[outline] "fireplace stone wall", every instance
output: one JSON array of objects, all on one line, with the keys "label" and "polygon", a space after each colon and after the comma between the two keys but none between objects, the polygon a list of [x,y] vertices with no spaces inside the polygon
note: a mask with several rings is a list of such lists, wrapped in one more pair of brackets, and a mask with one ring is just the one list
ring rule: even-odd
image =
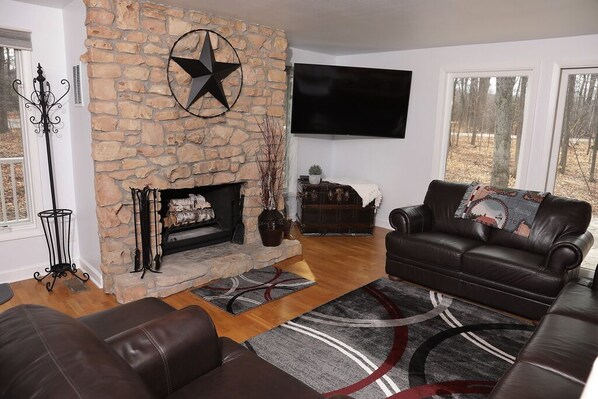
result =
[{"label": "fireplace stone wall", "polygon": [[[257,217],[261,211],[255,154],[258,149],[261,135],[258,124],[266,113],[283,121],[286,86],[285,66],[287,42],[283,31],[238,20],[231,20],[195,11],[169,7],[150,2],[134,0],[84,0],[87,7],[87,52],[81,57],[88,65],[90,100],[89,109],[92,116],[92,156],[94,160],[97,209],[103,275],[106,292],[113,292],[115,276],[127,273],[131,265],[131,252],[135,247],[130,188],[187,188],[244,181],[245,207],[243,217],[246,228],[246,242],[250,244],[258,242]],[[167,80],[167,61],[170,48],[181,35],[193,29],[211,29],[225,37],[237,50],[243,69],[244,83],[239,99],[231,110],[220,117],[203,119],[189,114],[177,104],[171,94]]]}]

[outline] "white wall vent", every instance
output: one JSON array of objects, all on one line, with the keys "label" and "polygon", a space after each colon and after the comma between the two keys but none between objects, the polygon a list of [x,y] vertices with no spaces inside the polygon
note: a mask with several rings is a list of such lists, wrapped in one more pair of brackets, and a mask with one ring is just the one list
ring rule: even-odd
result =
[{"label": "white wall vent", "polygon": [[73,71],[73,78],[72,80],[73,84],[72,91],[73,89],[74,99],[74,104],[82,106],[83,105],[82,98],[82,91],[81,80],[80,65],[76,65],[72,67]]}]

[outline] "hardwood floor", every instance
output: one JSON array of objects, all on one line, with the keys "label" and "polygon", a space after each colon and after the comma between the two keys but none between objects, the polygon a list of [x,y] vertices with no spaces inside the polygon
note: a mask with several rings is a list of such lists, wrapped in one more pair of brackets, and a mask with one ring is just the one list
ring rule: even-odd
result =
[{"label": "hardwood floor", "polygon": [[[177,309],[192,305],[201,306],[211,315],[220,336],[227,336],[239,342],[264,332],[355,289],[384,276],[385,251],[384,238],[388,230],[375,227],[373,236],[302,236],[295,228],[294,236],[300,240],[303,246],[303,260],[299,256],[277,264],[282,268],[317,282],[317,284],[239,315],[234,316],[204,301],[188,291],[182,292],[162,299]],[[62,281],[57,282],[53,293],[48,293],[43,285],[32,279],[10,284],[15,294],[13,299],[0,306],[0,312],[19,304],[30,303],[45,305],[59,310],[76,317],[119,305],[113,296],[105,294],[92,283],[87,283],[89,290],[77,293],[70,292]]]}]

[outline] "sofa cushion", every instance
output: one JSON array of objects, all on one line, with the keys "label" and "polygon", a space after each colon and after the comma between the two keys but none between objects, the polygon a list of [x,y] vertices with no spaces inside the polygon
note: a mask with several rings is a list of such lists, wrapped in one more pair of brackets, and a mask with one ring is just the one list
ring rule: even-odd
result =
[{"label": "sofa cushion", "polygon": [[240,345],[226,338],[221,338],[222,355],[223,361],[222,366],[215,369],[167,397],[171,399],[221,398],[260,398],[264,399],[275,398],[319,398],[323,397],[314,390],[288,374],[260,358]]},{"label": "sofa cushion", "polygon": [[450,234],[439,232],[429,232],[413,234],[403,234],[396,232],[392,232],[386,235],[386,245],[387,251],[391,257],[398,257],[416,261],[420,263],[424,263],[439,267],[443,267],[457,271],[461,271],[461,258],[463,253],[482,244],[482,242],[476,240],[465,238]]},{"label": "sofa cushion", "polygon": [[153,398],[141,378],[82,323],[71,317],[52,309],[36,305],[21,305],[3,312],[0,316],[0,398],[64,398]]},{"label": "sofa cushion", "polygon": [[587,285],[578,282],[571,282],[565,286],[551,307],[548,313],[567,316],[592,322],[598,324],[598,290],[589,289]]},{"label": "sofa cushion", "polygon": [[494,282],[502,284],[508,292],[510,288],[527,291],[550,297],[556,297],[563,284],[561,276],[553,274],[549,271],[543,269],[544,256],[511,248],[492,245],[480,245],[470,250],[464,254],[462,259],[463,273]]},{"label": "sofa cushion", "polygon": [[487,241],[490,233],[491,227],[465,219],[455,218],[455,213],[468,186],[467,184],[449,182],[434,180],[430,184],[423,203],[431,209],[433,216],[433,229],[436,231],[482,241]]},{"label": "sofa cushion", "polygon": [[594,361],[598,355],[598,324],[589,322],[566,316],[553,314],[548,314],[544,318],[528,342],[520,352],[518,356],[518,361],[533,364],[549,370],[558,370],[559,374],[582,384],[587,380]]},{"label": "sofa cushion", "polygon": [[545,369],[536,365],[519,362],[513,365],[500,380],[498,384],[490,394],[488,399],[575,399],[579,398],[585,385],[558,374],[560,372]]}]

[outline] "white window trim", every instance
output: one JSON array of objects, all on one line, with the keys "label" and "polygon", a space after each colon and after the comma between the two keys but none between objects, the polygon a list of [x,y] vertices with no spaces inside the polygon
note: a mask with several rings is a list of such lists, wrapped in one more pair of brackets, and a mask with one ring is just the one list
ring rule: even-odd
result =
[{"label": "white window trim", "polygon": [[[28,206],[29,221],[20,223],[11,224],[10,227],[0,232],[0,242],[15,240],[44,235],[43,230],[41,225],[38,220],[37,213],[42,210],[43,204],[43,198],[40,171],[38,144],[32,137],[35,136],[33,125],[29,121],[30,112],[24,106],[24,101],[20,98],[19,105],[23,138],[24,160]],[[17,78],[22,80],[21,93],[27,97],[33,92],[33,79],[32,72],[31,52],[24,50],[16,50],[17,74]]]},{"label": "white window trim", "polygon": [[538,74],[537,68],[530,67],[511,68],[507,67],[485,68],[450,70],[441,70],[439,94],[439,118],[437,122],[437,135],[438,139],[436,147],[436,164],[433,169],[437,175],[432,178],[444,179],[446,168],[450,135],[450,127],[453,93],[453,78],[468,77],[490,77],[513,76],[524,76],[528,78],[522,127],[522,138],[518,161],[518,174],[515,185],[517,189],[527,187],[528,181],[529,160],[532,147],[534,113],[536,105]]}]

